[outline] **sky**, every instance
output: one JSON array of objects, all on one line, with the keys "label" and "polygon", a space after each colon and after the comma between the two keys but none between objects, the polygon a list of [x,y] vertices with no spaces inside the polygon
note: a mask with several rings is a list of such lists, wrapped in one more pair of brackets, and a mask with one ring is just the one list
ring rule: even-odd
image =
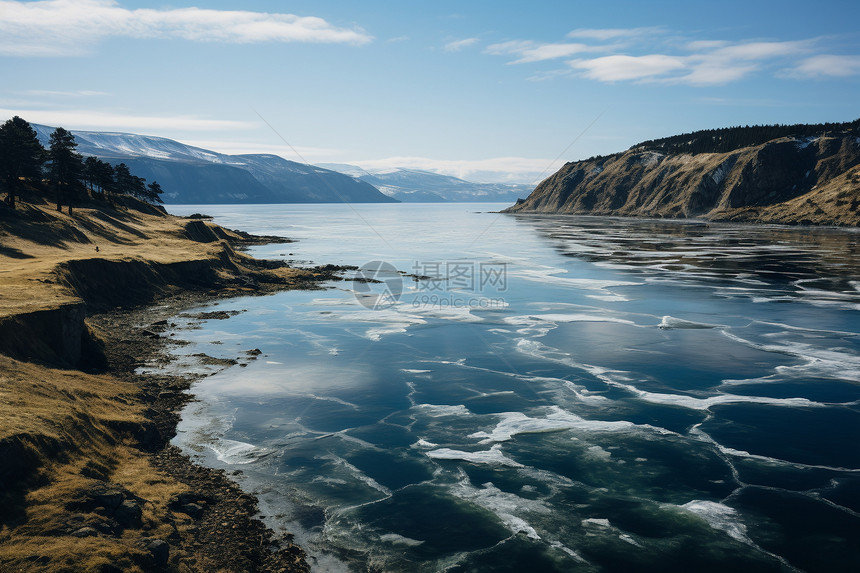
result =
[{"label": "sky", "polygon": [[349,163],[368,168],[406,167],[424,169],[477,181],[535,183],[569,161],[622,151],[641,141],[697,130],[750,124],[842,122],[860,118],[860,3],[856,0],[782,1],[519,1],[375,0],[349,1],[174,0],[170,3],[102,0],[49,0],[26,2],[0,0],[0,120],[19,115],[31,122],[82,130],[129,132],[161,136],[225,153],[274,153],[291,160],[312,163]]}]

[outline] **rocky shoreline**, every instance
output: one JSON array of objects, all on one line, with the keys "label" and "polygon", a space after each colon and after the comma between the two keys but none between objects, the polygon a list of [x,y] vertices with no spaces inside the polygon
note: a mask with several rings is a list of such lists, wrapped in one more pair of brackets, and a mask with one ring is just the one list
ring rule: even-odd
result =
[{"label": "rocky shoreline", "polygon": [[201,467],[170,444],[183,406],[194,398],[188,391],[202,373],[142,373],[139,366],[169,362],[173,339],[165,334],[171,317],[221,298],[267,294],[289,289],[318,288],[321,281],[337,279],[345,267],[292,268],[281,261],[256,260],[240,252],[246,245],[286,241],[278,237],[255,237],[197,220],[190,221],[164,214],[92,205],[69,217],[38,206],[0,215],[0,291],[5,297],[0,303],[0,416],[5,424],[0,430],[0,571],[165,571],[308,572],[305,553],[286,535],[277,535],[257,519],[257,500],[243,491],[225,472]]},{"label": "rocky shoreline", "polygon": [[150,306],[129,310],[117,310],[90,317],[92,324],[107,335],[106,352],[111,373],[141,388],[140,400],[146,405],[146,418],[156,429],[153,442],[142,444],[150,451],[154,467],[188,488],[191,493],[183,493],[169,501],[172,508],[189,516],[194,522],[185,535],[174,539],[170,545],[171,550],[230,571],[291,571],[300,572],[309,571],[304,552],[288,538],[278,537],[256,517],[258,510],[255,498],[245,493],[222,471],[199,466],[168,442],[174,436],[182,407],[195,398],[188,391],[193,383],[204,375],[196,374],[144,374],[135,372],[141,365],[168,362],[171,339],[160,334],[168,325],[167,321],[188,308],[208,303],[220,297],[216,294],[184,293]]},{"label": "rocky shoreline", "polygon": [[676,219],[700,219],[714,221],[852,227],[860,225],[860,140],[853,134],[801,139],[785,137],[732,151],[690,154],[656,150],[642,144],[622,153],[568,163],[538,186],[529,196],[502,212],[518,214],[564,214]]}]

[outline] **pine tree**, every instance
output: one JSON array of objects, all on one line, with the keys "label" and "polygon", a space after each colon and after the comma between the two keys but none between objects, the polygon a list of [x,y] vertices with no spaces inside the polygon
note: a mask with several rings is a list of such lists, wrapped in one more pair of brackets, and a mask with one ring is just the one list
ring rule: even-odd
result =
[{"label": "pine tree", "polygon": [[84,160],[83,167],[83,171],[82,173],[85,184],[95,195],[96,191],[98,178],[99,160],[95,157],[89,156]]},{"label": "pine tree", "polygon": [[157,181],[152,181],[154,182],[150,183],[147,189],[146,200],[153,203],[164,203],[160,196],[163,192],[163,190]]},{"label": "pine tree", "polygon": [[60,212],[64,196],[71,212],[83,170],[82,156],[75,151],[77,145],[72,134],[63,128],[59,127],[50,135],[50,144],[49,155],[51,163],[51,179],[56,188],[57,210]]},{"label": "pine tree", "polygon": [[116,193],[116,188],[114,168],[111,164],[101,160],[97,160],[96,171],[96,183],[104,195],[110,195]]},{"label": "pine tree", "polygon": [[129,169],[125,163],[120,163],[114,167],[114,175],[116,192],[121,195],[126,194],[132,194],[134,187],[134,181]]},{"label": "pine tree", "polygon": [[142,199],[146,197],[147,192],[146,179],[133,175],[131,175],[131,185],[130,194],[135,197]]},{"label": "pine tree", "polygon": [[45,160],[45,150],[39,141],[36,133],[28,122],[17,115],[0,126],[0,176],[7,192],[6,202],[14,209],[21,178],[39,179],[41,175],[41,167]]}]

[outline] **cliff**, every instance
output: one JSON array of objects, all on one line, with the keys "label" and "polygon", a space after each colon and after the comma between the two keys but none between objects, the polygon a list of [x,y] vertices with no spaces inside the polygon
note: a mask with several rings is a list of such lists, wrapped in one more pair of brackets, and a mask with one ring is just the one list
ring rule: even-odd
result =
[{"label": "cliff", "polygon": [[825,136],[786,136],[728,151],[691,153],[678,150],[680,146],[649,142],[634,147],[626,152],[569,163],[539,185],[528,198],[505,210],[510,213],[553,213],[667,218],[684,218],[771,223],[858,226],[860,221],[860,138],[855,122],[840,132]]},{"label": "cliff", "polygon": [[302,551],[286,539],[279,539],[256,518],[256,499],[244,493],[222,473],[196,466],[169,445],[181,406],[191,398],[187,391],[194,378],[193,374],[159,375],[138,372],[140,365],[165,358],[167,321],[181,309],[217,297],[247,295],[311,286],[332,277],[333,268],[297,269],[278,261],[257,260],[236,250],[251,243],[279,241],[228,230],[200,219],[178,218],[129,197],[117,202],[87,201],[74,210],[73,216],[45,204],[20,203],[15,210],[0,204],[0,421],[0,571],[308,571]]}]

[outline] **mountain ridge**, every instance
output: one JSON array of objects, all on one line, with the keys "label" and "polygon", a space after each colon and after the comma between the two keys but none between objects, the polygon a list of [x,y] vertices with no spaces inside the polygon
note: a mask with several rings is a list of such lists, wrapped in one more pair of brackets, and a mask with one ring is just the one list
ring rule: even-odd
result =
[{"label": "mountain ridge", "polygon": [[[705,152],[706,146],[699,145],[695,153],[672,149],[659,145],[703,132],[645,142],[620,153],[568,163],[538,186],[527,199],[521,200],[504,211],[510,213],[556,213],[671,218],[700,218],[710,220],[849,226],[860,226],[860,121],[835,125],[843,128],[829,135],[785,135],[764,142],[720,152]],[[746,128],[735,128],[741,137]]]},{"label": "mountain ridge", "polygon": [[508,202],[514,201],[523,194],[532,190],[534,186],[523,184],[489,183],[472,182],[456,177],[419,169],[400,167],[381,169],[364,169],[355,165],[338,163],[323,163],[323,167],[356,177],[375,186],[383,193],[404,202],[458,202],[485,201]]},{"label": "mountain ridge", "polygon": [[[167,203],[205,204],[246,203],[288,203],[397,202],[368,183],[338,172],[287,160],[272,154],[229,155],[185,144],[168,138],[119,132],[82,131],[71,131],[77,140],[79,153],[97,157],[112,164],[125,163],[133,173],[150,181],[158,181],[164,189],[163,200]],[[46,145],[53,127],[32,124],[41,142]]]}]

